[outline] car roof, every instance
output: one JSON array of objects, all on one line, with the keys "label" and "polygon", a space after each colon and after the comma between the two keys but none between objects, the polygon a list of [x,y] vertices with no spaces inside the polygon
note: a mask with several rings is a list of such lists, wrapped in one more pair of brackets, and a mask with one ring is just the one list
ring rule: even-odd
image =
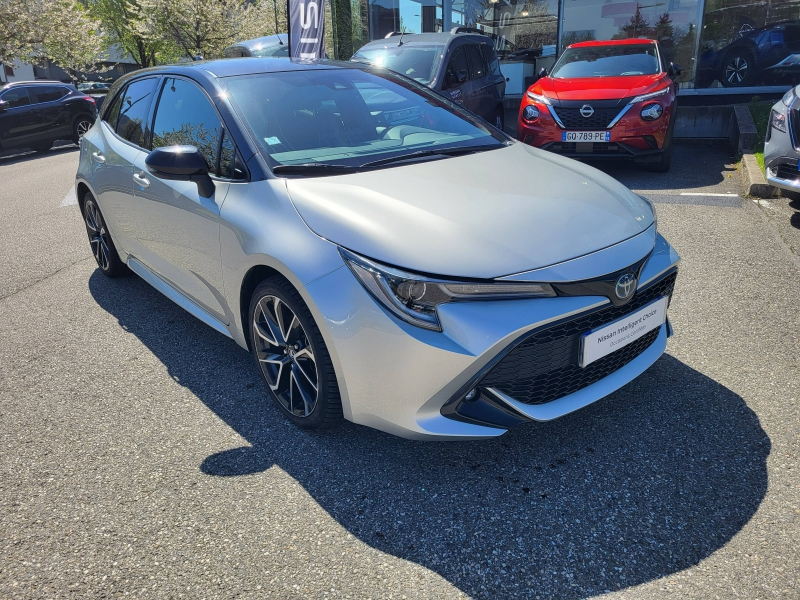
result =
[{"label": "car roof", "polygon": [[630,45],[643,44],[658,44],[655,40],[644,38],[630,38],[628,39],[616,40],[598,41],[594,40],[590,41],[580,42],[570,45],[569,48],[591,47],[604,46]]},{"label": "car roof", "polygon": [[[446,46],[452,42],[461,40],[476,43],[491,44],[491,39],[487,35],[470,33],[446,33],[438,33],[404,34],[402,38],[403,46],[410,45],[439,45]],[[387,38],[374,40],[364,45],[361,49],[371,47],[394,47],[399,45],[400,35],[394,35]]]},{"label": "car roof", "polygon": [[343,69],[357,69],[365,67],[358,63],[321,59],[316,60],[267,57],[237,57],[202,61],[190,62],[171,65],[165,65],[138,70],[126,75],[118,81],[128,81],[143,75],[158,75],[165,74],[183,75],[198,79],[213,79],[243,75],[310,70]]},{"label": "car roof", "polygon": [[228,48],[235,47],[244,47],[250,50],[279,45],[288,44],[288,34],[282,33],[241,41],[233,44]]},{"label": "car roof", "polygon": [[28,81],[21,81],[9,82],[4,85],[2,89],[23,85],[53,85],[72,86],[72,83],[66,83],[61,81],[55,80],[32,80]]}]

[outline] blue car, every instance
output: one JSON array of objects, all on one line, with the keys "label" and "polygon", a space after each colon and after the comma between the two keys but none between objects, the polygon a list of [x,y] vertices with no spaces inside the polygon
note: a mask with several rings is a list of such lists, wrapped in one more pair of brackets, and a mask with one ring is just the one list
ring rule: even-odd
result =
[{"label": "blue car", "polygon": [[701,54],[696,79],[697,87],[707,87],[715,80],[719,80],[724,87],[740,87],[754,85],[765,79],[773,80],[800,77],[800,21],[790,20],[771,24],[762,28],[754,29],[747,25],[740,29],[738,38],[720,49],[716,50],[712,47]]}]

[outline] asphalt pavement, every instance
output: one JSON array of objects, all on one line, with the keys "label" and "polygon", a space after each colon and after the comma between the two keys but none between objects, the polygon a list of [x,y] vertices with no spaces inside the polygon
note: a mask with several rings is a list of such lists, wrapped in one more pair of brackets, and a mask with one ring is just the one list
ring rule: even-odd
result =
[{"label": "asphalt pavement", "polygon": [[659,228],[683,257],[670,315],[675,331],[666,353],[650,370],[611,396],[558,421],[522,426],[491,442],[414,443],[349,423],[326,433],[308,433],[291,426],[267,400],[251,357],[232,342],[188,315],[135,276],[110,281],[96,269],[71,189],[78,152],[73,146],[42,154],[0,158],[0,541],[0,598],[16,598],[518,598],[800,598],[800,407],[799,328],[800,262],[778,223],[753,201],[740,198],[738,175],[725,152],[715,147],[679,146],[670,174],[645,173],[618,166],[602,167],[657,204]]}]

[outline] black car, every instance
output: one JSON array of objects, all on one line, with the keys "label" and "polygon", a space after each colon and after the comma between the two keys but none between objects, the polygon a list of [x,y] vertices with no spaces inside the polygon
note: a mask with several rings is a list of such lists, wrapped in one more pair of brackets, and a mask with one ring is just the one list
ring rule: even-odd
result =
[{"label": "black car", "polygon": [[788,80],[796,82],[800,75],[800,21],[789,20],[771,24],[757,29],[748,23],[743,23],[737,31],[738,38],[716,51],[712,44],[701,53],[697,75],[697,87],[708,87],[716,78],[724,87],[735,87],[755,85],[763,81],[776,82]]},{"label": "black car", "polygon": [[454,28],[451,33],[391,34],[386,38],[368,43],[356,52],[352,60],[381,66],[402,74],[438,92],[475,113],[501,130],[504,124],[503,102],[506,82],[500,70],[499,61],[490,37],[477,30],[465,28]]},{"label": "black car", "polygon": [[42,152],[48,150],[56,140],[71,139],[76,143],[93,124],[97,113],[96,103],[93,98],[77,90],[73,85],[55,81],[31,81],[29,82],[16,82],[0,87],[0,151],[27,147]]}]

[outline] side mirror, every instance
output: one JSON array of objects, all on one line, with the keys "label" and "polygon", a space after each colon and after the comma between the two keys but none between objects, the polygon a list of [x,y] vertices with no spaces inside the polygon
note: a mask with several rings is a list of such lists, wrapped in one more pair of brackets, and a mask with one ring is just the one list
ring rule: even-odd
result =
[{"label": "side mirror", "polygon": [[199,193],[202,197],[209,198],[214,194],[215,186],[209,175],[209,168],[205,158],[196,147],[185,145],[174,145],[155,149],[149,153],[145,160],[146,167],[153,175],[162,179],[192,181],[196,183]]},{"label": "side mirror", "polygon": [[675,78],[679,77],[682,71],[682,67],[680,65],[670,62],[669,66],[667,71],[671,78]]},{"label": "side mirror", "polygon": [[7,101],[1,100],[0,101],[0,113],[2,113],[6,112],[7,108],[8,108],[9,104]]},{"label": "side mirror", "polygon": [[546,68],[543,68],[539,71],[538,76],[539,78],[546,77],[548,74],[548,72]]},{"label": "side mirror", "polygon": [[468,74],[467,70],[461,69],[463,70],[458,70],[456,74],[457,75],[458,83],[462,84],[467,81],[468,77]]}]

